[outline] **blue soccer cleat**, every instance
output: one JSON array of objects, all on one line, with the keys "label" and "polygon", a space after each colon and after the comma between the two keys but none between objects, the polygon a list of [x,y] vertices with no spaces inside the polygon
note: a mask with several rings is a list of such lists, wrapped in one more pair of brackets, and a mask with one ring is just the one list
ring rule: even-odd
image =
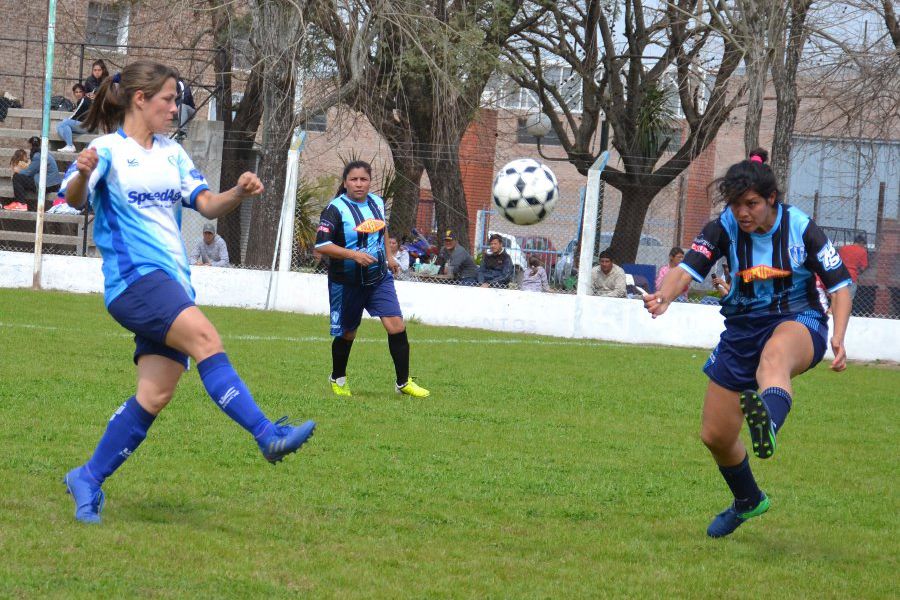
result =
[{"label": "blue soccer cleat", "polygon": [[766,459],[772,457],[776,449],[776,442],[775,427],[765,401],[753,390],[748,390],[740,393],[740,406],[748,426],[754,453],[759,459]]},{"label": "blue soccer cleat", "polygon": [[299,426],[294,426],[287,422],[286,415],[274,423],[272,427],[268,429],[258,441],[258,445],[266,460],[273,464],[281,461],[285,456],[298,450],[313,434],[316,424],[313,420],[307,421]]},{"label": "blue soccer cleat", "polygon": [[733,504],[724,511],[718,514],[710,524],[707,530],[707,536],[715,538],[723,537],[732,533],[742,524],[749,519],[760,515],[766,512],[770,506],[770,502],[767,496],[763,493],[761,499],[757,505],[749,511],[743,512],[738,512],[735,508]]},{"label": "blue soccer cleat", "polygon": [[99,485],[82,472],[82,467],[77,467],[66,474],[64,481],[67,491],[74,499],[76,506],[75,517],[77,521],[88,524],[99,524],[101,520],[100,514],[105,502],[105,495]]}]

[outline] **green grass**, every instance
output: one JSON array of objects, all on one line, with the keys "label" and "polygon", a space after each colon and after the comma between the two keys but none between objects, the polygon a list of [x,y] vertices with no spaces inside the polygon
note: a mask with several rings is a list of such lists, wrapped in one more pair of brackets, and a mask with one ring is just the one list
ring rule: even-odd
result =
[{"label": "green grass", "polygon": [[206,308],[240,373],[268,415],[317,419],[318,433],[301,452],[273,468],[262,459],[251,439],[207,398],[195,370],[185,375],[174,399],[139,450],[105,486],[107,502],[101,527],[78,526],[60,477],[88,457],[113,411],[134,390],[131,338],[106,314],[99,296],[0,289],[0,597],[331,597],[350,598],[453,597],[688,597],[881,598],[898,596],[898,502],[896,481],[899,369],[858,363],[839,375],[822,366],[796,380],[794,408],[774,459],[752,465],[774,508],[721,541],[705,537],[708,520],[730,502],[727,488],[697,435],[705,379],[699,371],[708,351],[617,345],[410,325],[413,373],[433,394],[423,402],[395,396],[385,335],[378,322],[364,322],[349,365],[354,399],[333,399],[327,387],[330,357],[326,318],[233,309]]}]

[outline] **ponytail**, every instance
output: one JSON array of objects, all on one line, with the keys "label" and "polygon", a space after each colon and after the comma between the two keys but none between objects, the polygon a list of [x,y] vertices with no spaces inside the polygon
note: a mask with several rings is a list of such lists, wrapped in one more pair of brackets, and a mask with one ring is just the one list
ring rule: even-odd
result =
[{"label": "ponytail", "polygon": [[178,71],[171,67],[148,60],[138,60],[126,66],[122,71],[111,77],[106,77],[95,92],[95,97],[83,123],[84,128],[92,132],[100,128],[109,133],[116,130],[122,123],[136,92],[141,90],[148,99],[158,93],[169,79],[173,79],[177,82],[179,78]]}]

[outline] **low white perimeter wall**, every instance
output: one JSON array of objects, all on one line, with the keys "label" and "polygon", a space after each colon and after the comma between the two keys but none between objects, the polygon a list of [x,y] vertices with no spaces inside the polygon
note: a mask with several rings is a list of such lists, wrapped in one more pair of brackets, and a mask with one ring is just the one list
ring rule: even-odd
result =
[{"label": "low white perimeter wall", "polygon": [[[587,338],[632,343],[711,348],[716,344],[723,327],[723,320],[715,306],[676,303],[660,318],[653,320],[638,301],[557,294],[461,287],[437,284],[398,281],[396,286],[404,315],[432,325],[467,327],[506,332],[539,334],[567,338]],[[265,309],[270,275],[266,271],[205,267],[192,269],[198,304]],[[886,360],[900,362],[900,320],[851,317],[846,343],[849,358],[856,360]],[[329,312],[326,276],[288,272],[275,275],[271,303],[275,310],[325,315]],[[46,255],[42,267],[42,288],[74,292],[102,292],[103,286],[100,259]],[[32,283],[33,254],[0,251],[0,287],[30,287]],[[323,332],[328,323],[323,320]]]}]

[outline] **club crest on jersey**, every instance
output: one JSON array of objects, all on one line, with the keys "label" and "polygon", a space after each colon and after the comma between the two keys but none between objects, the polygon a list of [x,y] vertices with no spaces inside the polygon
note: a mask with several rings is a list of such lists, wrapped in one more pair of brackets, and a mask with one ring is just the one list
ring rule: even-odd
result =
[{"label": "club crest on jersey", "polygon": [[378,219],[367,219],[355,227],[354,230],[359,233],[364,233],[368,234],[375,233],[385,228],[387,224],[383,221]]},{"label": "club crest on jersey", "polygon": [[737,275],[741,277],[744,283],[749,283],[753,281],[789,277],[792,273],[789,271],[772,267],[768,265],[758,265],[738,272]]},{"label": "club crest on jersey", "polygon": [[791,261],[794,267],[799,267],[803,265],[807,257],[807,253],[804,245],[791,245],[788,250]]}]

